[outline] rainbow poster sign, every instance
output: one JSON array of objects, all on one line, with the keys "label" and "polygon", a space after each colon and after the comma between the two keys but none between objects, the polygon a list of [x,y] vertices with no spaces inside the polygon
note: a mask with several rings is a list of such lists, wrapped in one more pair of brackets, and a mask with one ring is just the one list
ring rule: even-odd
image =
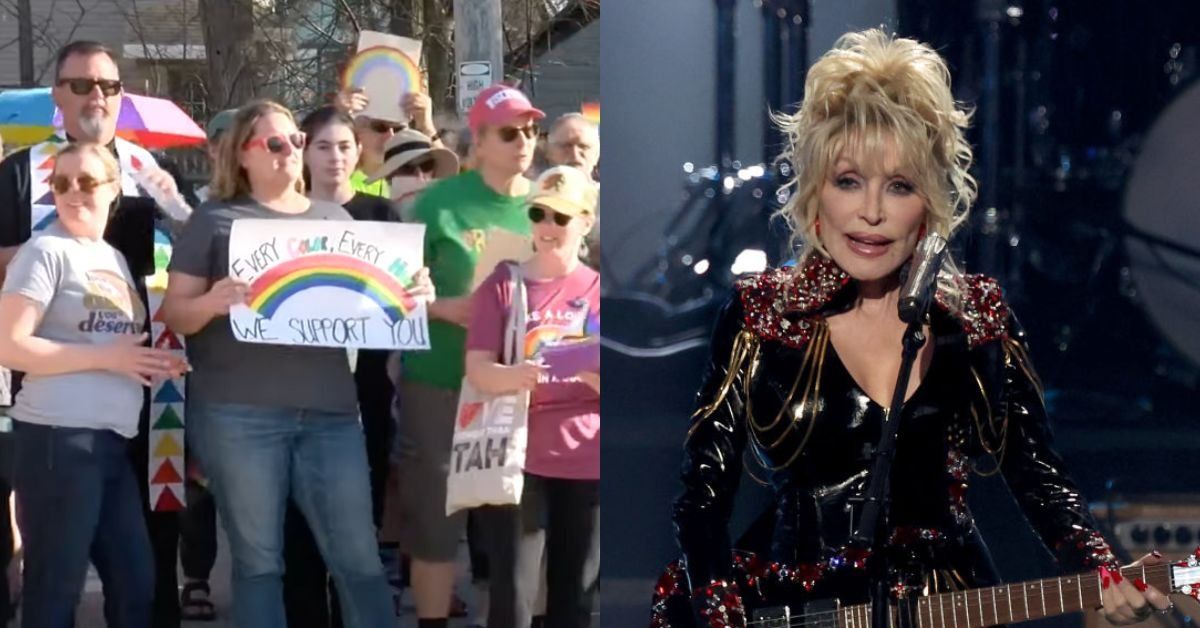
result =
[{"label": "rainbow poster sign", "polygon": [[368,105],[360,114],[374,118],[405,123],[409,117],[401,105],[404,96],[409,93],[423,91],[423,77],[418,63],[420,58],[421,44],[418,40],[372,31],[362,31],[359,37],[357,51],[344,68],[342,78],[342,87],[347,90],[362,89],[368,98]]},{"label": "rainbow poster sign", "polygon": [[429,349],[426,303],[412,293],[414,273],[423,266],[424,225],[372,222],[309,220],[239,220],[234,222],[230,236],[229,275],[247,284],[247,301],[230,309],[230,322],[235,338],[244,342],[328,347],[415,350]]}]

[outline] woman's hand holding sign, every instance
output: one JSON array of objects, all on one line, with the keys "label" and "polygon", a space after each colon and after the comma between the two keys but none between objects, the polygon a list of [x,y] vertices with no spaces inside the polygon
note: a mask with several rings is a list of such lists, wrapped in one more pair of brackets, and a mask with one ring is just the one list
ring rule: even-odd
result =
[{"label": "woman's hand holding sign", "polygon": [[213,284],[209,291],[203,297],[207,310],[212,312],[214,316],[222,316],[228,314],[232,305],[246,303],[249,286],[247,282],[227,276]]},{"label": "woman's hand holding sign", "polygon": [[429,305],[436,301],[436,289],[430,277],[430,273],[428,267],[422,267],[412,276],[412,282],[408,288],[411,296]]}]

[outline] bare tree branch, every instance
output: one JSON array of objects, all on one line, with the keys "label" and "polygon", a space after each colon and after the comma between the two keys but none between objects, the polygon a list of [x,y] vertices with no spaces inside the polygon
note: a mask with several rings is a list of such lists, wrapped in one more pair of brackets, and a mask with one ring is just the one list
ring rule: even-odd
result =
[{"label": "bare tree branch", "polygon": [[[74,0],[79,12],[64,40],[59,40],[53,35],[54,31],[52,27],[54,16],[60,13],[56,10],[58,0],[52,0],[45,19],[40,26],[34,25],[35,44],[40,40],[44,47],[52,52],[57,50],[67,43],[73,40],[76,33],[83,22],[88,11],[81,0]],[[51,53],[36,74],[36,82],[41,83],[48,71],[52,68],[55,61]]]},{"label": "bare tree branch", "polygon": [[[143,58],[148,59],[152,59],[151,51],[143,30],[141,17],[138,10],[137,0],[129,0],[134,10],[132,15],[125,11],[120,0],[110,0],[110,2],[121,15],[140,42],[143,53]],[[156,76],[156,83],[154,91],[158,91],[159,87]]]},{"label": "bare tree branch", "polygon": [[361,33],[362,29],[354,12],[349,6],[345,0],[339,0],[340,5],[347,15],[350,20],[356,34]]}]

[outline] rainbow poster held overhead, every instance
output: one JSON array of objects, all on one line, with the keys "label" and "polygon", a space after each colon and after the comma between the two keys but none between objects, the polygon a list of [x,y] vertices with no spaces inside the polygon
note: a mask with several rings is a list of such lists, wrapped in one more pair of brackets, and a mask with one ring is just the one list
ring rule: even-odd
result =
[{"label": "rainbow poster held overhead", "polygon": [[352,221],[298,220],[236,220],[231,230],[229,275],[249,284],[246,304],[231,307],[230,322],[235,337],[243,342],[353,348],[400,349],[429,349],[426,303],[412,293],[414,275],[423,265],[424,225]]},{"label": "rainbow poster held overhead", "polygon": [[416,40],[373,31],[363,31],[359,37],[357,51],[344,68],[342,78],[343,89],[363,89],[369,103],[362,113],[370,117],[404,123],[409,119],[402,106],[403,97],[408,93],[423,91],[423,78],[418,64],[422,44]]}]

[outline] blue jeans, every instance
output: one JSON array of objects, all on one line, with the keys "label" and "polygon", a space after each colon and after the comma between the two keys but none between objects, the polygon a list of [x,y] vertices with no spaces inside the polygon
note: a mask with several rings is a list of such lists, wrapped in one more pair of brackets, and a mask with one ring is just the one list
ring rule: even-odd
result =
[{"label": "blue jeans", "polygon": [[378,554],[363,433],[356,414],[339,413],[234,404],[204,404],[189,399],[187,437],[210,481],[210,487],[229,540],[233,566],[233,619],[237,628],[285,628],[286,623],[282,592],[284,517],[290,495],[305,517],[337,587],[346,628],[391,628],[395,623],[390,591]]},{"label": "blue jeans", "polygon": [[18,512],[18,522],[24,539],[25,559],[22,627],[29,628],[71,628],[90,560],[103,582],[106,624],[115,628],[149,628],[154,591],[154,563],[137,483],[126,452],[127,439],[109,430],[50,427],[14,421],[15,466],[14,483]]}]

